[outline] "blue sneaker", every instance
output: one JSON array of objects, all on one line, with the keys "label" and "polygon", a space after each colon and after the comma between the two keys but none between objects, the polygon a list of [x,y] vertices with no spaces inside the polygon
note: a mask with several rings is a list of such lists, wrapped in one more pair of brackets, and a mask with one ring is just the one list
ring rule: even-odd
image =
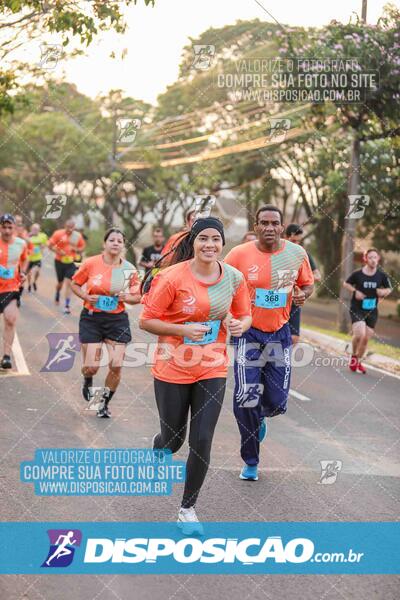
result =
[{"label": "blue sneaker", "polygon": [[264,440],[267,435],[267,422],[265,416],[261,421],[259,431],[259,441],[260,443],[264,441]]},{"label": "blue sneaker", "polygon": [[239,477],[243,480],[258,481],[258,469],[257,465],[252,466],[245,464],[243,467]]}]

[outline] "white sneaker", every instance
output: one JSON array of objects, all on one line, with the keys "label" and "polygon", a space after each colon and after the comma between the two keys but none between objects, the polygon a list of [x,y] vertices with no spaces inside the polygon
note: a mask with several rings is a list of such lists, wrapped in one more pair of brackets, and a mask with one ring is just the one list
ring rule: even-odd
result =
[{"label": "white sneaker", "polygon": [[203,526],[199,521],[195,511],[194,507],[186,508],[181,507],[178,514],[178,518],[177,525],[182,531],[186,535],[196,535],[200,536],[204,535],[204,530]]}]

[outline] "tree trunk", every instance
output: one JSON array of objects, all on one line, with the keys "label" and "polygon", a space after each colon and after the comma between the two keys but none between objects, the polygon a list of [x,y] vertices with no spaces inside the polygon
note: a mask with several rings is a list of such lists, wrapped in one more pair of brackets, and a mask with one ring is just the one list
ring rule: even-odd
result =
[{"label": "tree trunk", "polygon": [[318,290],[318,296],[339,299],[340,283],[341,248],[343,235],[343,215],[340,215],[335,211],[338,221],[338,226],[330,216],[326,216],[320,220],[314,230],[314,233],[317,246],[318,261],[322,267],[322,280]]},{"label": "tree trunk", "polygon": [[[356,225],[356,219],[349,216],[345,220],[342,250],[341,271],[341,278],[342,282],[346,280],[354,270],[354,241]],[[355,195],[359,194],[360,180],[360,142],[356,131],[353,138],[351,157],[351,161],[349,169],[348,192],[349,195]],[[341,286],[340,291],[340,300],[338,308],[338,314],[339,330],[347,333],[349,325],[349,313],[347,306],[349,299],[349,292]],[[349,199],[346,203],[346,208],[350,208]],[[350,215],[349,209],[346,213]]]}]

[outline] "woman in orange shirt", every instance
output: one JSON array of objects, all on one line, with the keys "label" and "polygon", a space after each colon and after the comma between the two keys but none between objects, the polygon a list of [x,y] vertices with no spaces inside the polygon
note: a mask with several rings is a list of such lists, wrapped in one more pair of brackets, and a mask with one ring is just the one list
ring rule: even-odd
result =
[{"label": "woman in orange shirt", "polygon": [[[125,303],[135,304],[140,302],[140,284],[136,268],[123,258],[125,243],[125,234],[117,228],[111,228],[105,233],[103,253],[86,259],[72,278],[72,291],[85,302],[79,324],[79,336],[82,347],[83,359],[82,373],[84,377],[82,392],[85,401],[91,400],[91,389],[94,375],[98,372],[101,356],[103,342],[107,347],[110,360],[102,400],[97,416],[103,418],[111,417],[108,405],[120,382],[121,372],[126,346],[132,340],[128,316],[125,310]],[[86,285],[85,291],[81,288]]]},{"label": "woman in orange shirt", "polygon": [[[161,432],[153,438],[153,449],[169,449],[174,453],[181,447],[185,439],[188,417],[190,408],[189,458],[187,462],[185,486],[181,508],[178,515],[178,524],[186,534],[201,534],[203,530],[198,520],[194,507],[209,466],[212,439],[223,401],[227,372],[227,359],[226,342],[227,328],[233,336],[241,336],[251,325],[251,308],[249,294],[242,273],[218,260],[225,242],[223,224],[215,217],[197,219],[191,229],[178,245],[173,256],[172,265],[157,274],[142,300],[144,307],[139,323],[141,328],[160,337],[152,371],[155,378],[155,396],[160,418]],[[229,312],[233,315],[228,323],[226,318]]]}]

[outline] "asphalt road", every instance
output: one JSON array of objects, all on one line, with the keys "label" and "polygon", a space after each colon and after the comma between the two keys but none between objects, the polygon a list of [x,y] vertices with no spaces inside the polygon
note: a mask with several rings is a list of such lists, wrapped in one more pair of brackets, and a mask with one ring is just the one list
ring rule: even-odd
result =
[{"label": "asphalt road", "polygon": [[[197,505],[199,517],[205,521],[389,521],[398,519],[400,465],[398,447],[399,441],[398,378],[370,370],[366,376],[351,374],[345,366],[338,366],[338,357],[316,354],[311,365],[294,369],[293,386],[299,397],[290,397],[288,414],[272,419],[268,438],[263,445],[260,479],[256,484],[238,480],[241,464],[238,432],[231,409],[232,377],[230,372],[224,406],[214,440],[211,467]],[[1,474],[0,513],[3,521],[170,521],[176,519],[182,487],[176,485],[172,497],[40,497],[34,495],[33,486],[19,481],[19,462],[32,459],[36,447],[149,447],[158,423],[149,368],[125,368],[121,386],[113,402],[113,419],[98,420],[93,413],[84,410],[80,394],[79,355],[68,373],[40,373],[48,354],[47,333],[77,333],[78,301],[74,301],[72,316],[64,316],[52,302],[51,266],[46,265],[38,296],[25,296],[18,328],[20,342],[30,375],[20,376],[0,375],[2,435],[0,439]],[[399,578],[394,576],[195,576],[191,575],[139,576],[10,576],[1,577],[0,597],[8,599],[53,600],[66,598],[76,600],[141,599],[157,600],[217,598],[275,600],[294,598],[330,600],[375,598],[388,600],[398,598]],[[342,461],[342,469],[334,485],[320,485],[320,459]],[[154,341],[136,328],[136,307],[130,314],[135,341]],[[186,444],[175,458],[186,459]],[[325,366],[317,365],[323,359]]]}]

